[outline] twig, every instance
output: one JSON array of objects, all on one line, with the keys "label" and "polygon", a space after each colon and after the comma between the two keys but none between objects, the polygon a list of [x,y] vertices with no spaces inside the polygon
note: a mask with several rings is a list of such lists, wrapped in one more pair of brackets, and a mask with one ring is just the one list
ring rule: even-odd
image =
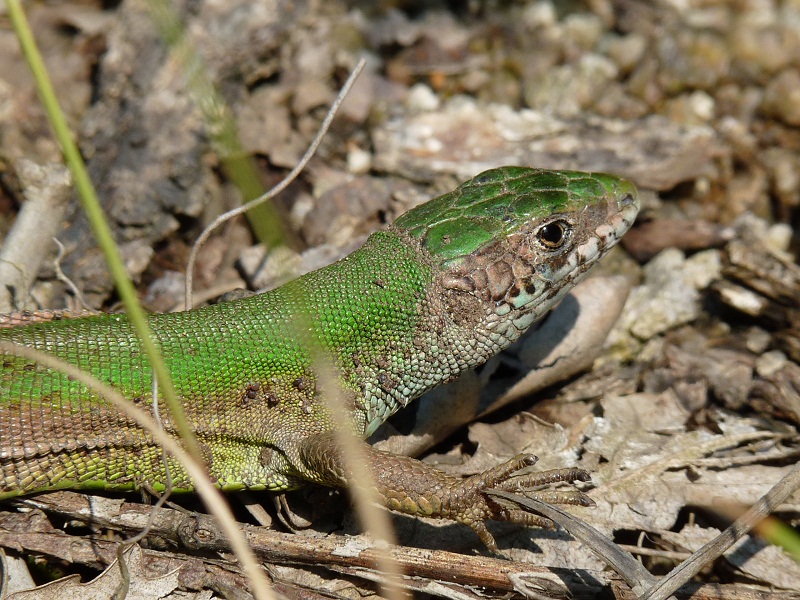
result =
[{"label": "twig", "polygon": [[81,309],[88,311],[93,311],[86,303],[81,291],[73,281],[68,277],[64,273],[61,268],[61,261],[65,254],[65,246],[55,237],[51,238],[58,248],[58,252],[53,262],[53,265],[57,279],[69,287],[72,293]]},{"label": "twig", "polygon": [[283,191],[300,173],[317,150],[341,104],[366,63],[362,57],[356,65],[333,103],[310,145],[298,163],[283,180],[266,193],[251,201],[219,216],[201,233],[193,247],[187,262],[185,292],[185,309],[189,310],[192,306],[193,272],[198,252],[213,231],[222,224],[231,219],[246,212],[258,205],[271,199]]},{"label": "twig", "polygon": [[694,553],[691,557],[674,569],[655,586],[643,598],[647,600],[664,600],[692,578],[705,566],[720,556],[749,531],[800,488],[800,464],[796,464],[790,471],[750,508],[732,524],[716,537]]}]

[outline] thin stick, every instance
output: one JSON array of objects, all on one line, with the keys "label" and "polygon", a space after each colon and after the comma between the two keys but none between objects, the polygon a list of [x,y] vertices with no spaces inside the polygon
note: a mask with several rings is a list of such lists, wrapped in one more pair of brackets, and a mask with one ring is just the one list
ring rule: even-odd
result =
[{"label": "thin stick", "polygon": [[227,221],[246,212],[252,208],[271,199],[283,191],[302,171],[315,153],[328,130],[333,119],[341,104],[367,62],[362,57],[356,65],[333,103],[310,145],[299,162],[286,177],[269,191],[255,199],[241,206],[231,210],[217,217],[199,236],[193,247],[187,262],[185,292],[185,309],[189,310],[192,306],[193,274],[194,267],[199,250],[214,230]]},{"label": "thin stick", "polygon": [[800,464],[793,467],[790,471],[750,508],[714,539],[707,543],[669,573],[642,598],[649,600],[664,600],[692,578],[704,567],[727,551],[737,541],[771,513],[780,504],[790,497],[796,490],[800,489]]},{"label": "thin stick", "polygon": [[58,250],[57,255],[53,261],[53,265],[57,279],[69,287],[80,309],[86,311],[94,312],[85,301],[81,291],[73,281],[65,274],[61,268],[61,262],[65,254],[65,248],[58,238],[54,237],[52,239]]},{"label": "thin stick", "polygon": [[[352,434],[352,425],[344,400],[344,392],[341,381],[336,375],[334,367],[323,353],[314,351],[312,356],[317,372],[320,389],[330,391],[321,398],[328,407],[334,420],[336,437],[341,449],[344,461],[348,466],[353,476],[348,478],[347,485],[363,528],[378,542],[375,547],[376,568],[384,575],[379,582],[382,596],[389,600],[406,600],[410,597],[403,585],[403,574],[398,562],[390,551],[398,545],[388,512],[380,504],[374,477],[364,452],[364,442]],[[319,347],[319,340],[314,340],[309,346],[315,350]]]}]

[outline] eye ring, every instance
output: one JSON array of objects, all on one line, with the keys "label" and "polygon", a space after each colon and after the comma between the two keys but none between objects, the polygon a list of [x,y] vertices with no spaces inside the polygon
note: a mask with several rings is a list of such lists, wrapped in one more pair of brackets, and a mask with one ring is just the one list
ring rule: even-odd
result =
[{"label": "eye ring", "polygon": [[557,250],[564,246],[571,237],[572,227],[566,220],[558,219],[541,226],[535,234],[538,241],[545,249],[552,250]]}]

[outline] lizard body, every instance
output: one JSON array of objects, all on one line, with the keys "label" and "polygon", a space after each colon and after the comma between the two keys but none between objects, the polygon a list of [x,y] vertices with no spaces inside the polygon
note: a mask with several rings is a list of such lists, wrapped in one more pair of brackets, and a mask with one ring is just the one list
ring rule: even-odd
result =
[{"label": "lizard body", "polygon": [[[387,229],[373,234],[361,248],[340,261],[264,294],[185,312],[151,315],[149,320],[186,413],[200,443],[212,479],[221,489],[287,490],[307,482],[344,486],[349,473],[341,458],[327,402],[322,401],[313,359],[315,347],[331,362],[355,435],[366,437],[391,415],[426,391],[478,365],[509,345],[555,304],[631,225],[639,207],[634,185],[612,175],[505,167],[482,173],[451,192],[407,212]],[[0,371],[0,499],[51,489],[164,489],[165,469],[160,448],[129,419],[79,383],[25,359],[5,353]],[[574,469],[515,478],[511,475],[536,459],[525,454],[497,468],[462,481],[417,461],[367,448],[381,497],[391,509],[455,520],[470,525],[490,548],[497,548],[483,521],[490,518],[529,524],[541,522],[533,515],[501,507],[482,492],[487,488],[518,489],[550,480],[579,479],[586,475]],[[151,372],[135,334],[124,315],[103,315],[42,322],[0,330],[0,339],[46,351],[95,375],[144,408],[151,404]],[[193,486],[178,462],[169,461],[176,488],[190,490]],[[570,495],[568,502],[586,502]]]}]

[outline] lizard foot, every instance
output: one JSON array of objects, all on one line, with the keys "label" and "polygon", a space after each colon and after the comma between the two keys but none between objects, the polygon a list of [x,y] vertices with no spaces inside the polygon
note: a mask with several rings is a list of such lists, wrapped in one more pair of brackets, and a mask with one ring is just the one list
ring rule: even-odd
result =
[{"label": "lizard foot", "polygon": [[[446,519],[464,524],[472,528],[491,551],[498,552],[497,544],[485,525],[486,520],[504,521],[525,526],[553,527],[553,521],[517,507],[512,503],[489,495],[487,491],[496,490],[518,493],[549,503],[591,506],[595,503],[579,490],[539,490],[540,486],[561,482],[587,481],[591,478],[585,470],[574,468],[559,469],[530,473],[519,473],[536,463],[538,458],[531,454],[521,454],[493,468],[467,478],[455,477],[433,466],[412,458],[380,451],[364,443],[362,449],[367,458],[377,491],[384,505],[389,509],[412,515]],[[315,476],[312,480],[329,485],[346,486],[348,480],[364,475],[354,474],[344,462],[337,440],[331,432],[309,437],[301,447],[301,456],[308,473]]]},{"label": "lizard foot", "polygon": [[557,469],[539,472],[515,475],[519,471],[535,464],[539,459],[533,454],[520,454],[504,463],[486,471],[456,482],[450,487],[450,506],[451,518],[472,528],[490,551],[498,552],[497,544],[485,524],[486,520],[502,521],[527,526],[536,526],[551,529],[554,525],[549,519],[508,505],[503,501],[489,496],[487,490],[495,489],[523,494],[547,503],[593,506],[594,502],[579,490],[535,490],[540,486],[559,482],[590,481],[590,474],[584,470],[576,468]]}]

